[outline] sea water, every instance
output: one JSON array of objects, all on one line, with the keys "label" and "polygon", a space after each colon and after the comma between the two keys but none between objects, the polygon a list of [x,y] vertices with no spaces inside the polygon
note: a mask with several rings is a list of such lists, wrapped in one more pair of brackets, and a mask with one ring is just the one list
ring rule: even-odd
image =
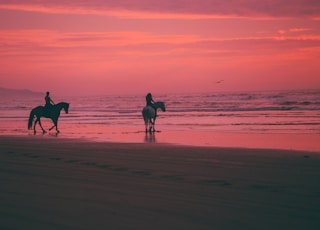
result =
[{"label": "sea water", "polygon": [[[160,131],[188,131],[212,133],[253,134],[303,134],[320,135],[320,90],[294,90],[288,91],[240,92],[224,92],[177,94],[153,94],[155,101],[164,101],[166,106],[166,112],[158,111],[158,117],[156,121],[156,129]],[[145,129],[141,111],[145,105],[145,95],[124,95],[76,96],[53,96],[55,102],[65,101],[70,103],[69,114],[62,112],[59,121],[60,129],[67,126],[70,130],[64,132],[72,133],[70,129],[79,129],[84,137],[93,133],[98,136],[104,132],[110,132],[119,128],[123,130],[129,129],[138,132],[144,132]],[[0,99],[0,119],[1,125],[0,130],[1,134],[24,133],[27,128],[27,122],[31,109],[44,103],[44,98],[29,97],[4,97]],[[48,119],[43,119],[47,128],[52,125]]]}]

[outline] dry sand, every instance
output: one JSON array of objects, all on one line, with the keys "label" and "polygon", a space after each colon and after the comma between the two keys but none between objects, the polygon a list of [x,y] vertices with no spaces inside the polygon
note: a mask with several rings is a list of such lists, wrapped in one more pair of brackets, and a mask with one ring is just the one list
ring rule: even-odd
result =
[{"label": "dry sand", "polygon": [[215,229],[320,229],[320,153],[291,151],[200,147],[190,147],[147,143],[143,144],[100,143],[58,138],[32,137],[10,137],[0,136],[0,229]]}]

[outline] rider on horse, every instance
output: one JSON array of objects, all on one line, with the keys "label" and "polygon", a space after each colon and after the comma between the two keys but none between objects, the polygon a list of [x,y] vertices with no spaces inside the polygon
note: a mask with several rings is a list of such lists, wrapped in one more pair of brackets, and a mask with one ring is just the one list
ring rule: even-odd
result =
[{"label": "rider on horse", "polygon": [[51,98],[50,97],[50,92],[46,92],[45,100],[45,104],[44,109],[45,107],[45,113],[48,114],[49,114],[51,110],[53,105],[55,104]]},{"label": "rider on horse", "polygon": [[157,117],[157,111],[159,108],[164,112],[166,111],[165,104],[165,103],[160,101],[156,102],[152,99],[152,96],[149,92],[146,96],[146,105],[142,110],[142,114],[145,124],[146,132],[155,132],[155,127],[154,129],[155,123],[155,121]]},{"label": "rider on horse", "polygon": [[148,93],[146,96],[146,106],[148,106],[152,107],[155,111],[155,118],[157,116],[156,111],[157,111],[154,104],[155,103],[152,97],[151,93]]}]

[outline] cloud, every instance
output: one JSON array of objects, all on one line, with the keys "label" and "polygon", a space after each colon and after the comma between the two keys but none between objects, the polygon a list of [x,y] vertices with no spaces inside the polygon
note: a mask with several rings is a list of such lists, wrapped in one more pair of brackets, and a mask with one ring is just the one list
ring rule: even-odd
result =
[{"label": "cloud", "polygon": [[[278,34],[283,36],[283,35],[291,33],[291,34],[295,34],[309,32],[315,30],[311,28],[291,28],[287,30],[281,29],[277,31]],[[301,36],[299,36],[295,35],[297,36],[286,37],[288,40],[288,38],[293,39],[291,38],[296,38],[300,40],[302,39],[300,38],[306,38],[312,40],[316,39],[317,41],[319,36],[315,35],[311,35],[305,36],[307,35]]]},{"label": "cloud", "polygon": [[5,1],[0,4],[0,9],[28,11],[57,14],[90,14],[107,15],[116,17],[133,18],[168,19],[166,18],[183,19],[197,19],[220,18],[235,18],[239,17],[248,18],[309,18],[317,20],[320,18],[320,1],[316,0],[263,0],[231,0],[227,1],[215,0],[203,0],[199,1],[187,0],[144,0],[136,1],[124,0],[126,1],[112,0],[107,1],[101,0],[94,0],[90,1],[84,0],[46,0],[46,1],[32,0],[27,1],[20,0],[14,1]]},{"label": "cloud", "polygon": [[309,28],[292,28],[288,30],[290,31],[288,32],[296,33],[310,31],[313,29]]},{"label": "cloud", "polygon": [[102,15],[115,17],[122,18],[145,19],[183,19],[187,20],[198,19],[230,18],[236,18],[241,17],[245,18],[245,16],[230,15],[220,14],[210,14],[203,12],[198,13],[190,11],[182,12],[173,12],[172,10],[154,9],[143,10],[138,8],[116,7],[115,8],[106,6],[101,8],[97,8],[92,5],[86,7],[79,5],[71,6],[73,5],[44,5],[34,4],[36,5],[21,3],[23,4],[0,4],[0,9],[13,10],[32,12],[44,13],[51,14],[68,14],[91,15]]},{"label": "cloud", "polygon": [[[13,46],[19,44],[24,44],[29,46],[32,44],[40,46],[68,48],[77,47],[117,47],[124,46],[126,47],[152,44],[151,45],[167,44],[175,46],[189,45],[202,43],[203,44],[209,44],[213,42],[219,43],[223,42],[260,41],[275,41],[280,40],[297,41],[301,40],[320,41],[320,35],[294,35],[294,33],[289,35],[284,31],[278,31],[279,35],[277,36],[264,36],[220,37],[209,36],[204,37],[200,35],[194,34],[157,34],[146,32],[135,32],[131,31],[123,32],[63,32],[48,30],[0,30],[0,44],[2,47],[9,46]],[[308,29],[297,28],[289,30],[292,32],[304,31]]]},{"label": "cloud", "polygon": [[116,60],[121,60],[125,63],[135,63],[137,58],[147,58],[146,61],[153,61],[157,62],[159,59],[170,62],[170,60],[177,62],[188,59],[209,60],[213,58],[226,59],[232,59],[236,60],[245,56],[258,57],[289,52],[296,52],[296,56],[305,49],[309,49],[319,46],[320,36],[310,35],[279,34],[278,36],[258,37],[247,36],[245,37],[218,37],[205,37],[194,34],[184,34],[162,35],[144,32],[64,32],[45,30],[7,30],[5,31],[0,31],[0,60],[6,60],[23,59],[27,62],[48,62],[75,63],[88,65],[88,63],[103,63]]},{"label": "cloud", "polygon": [[62,33],[57,31],[45,30],[2,30],[0,33],[0,44],[3,44],[3,47],[8,46],[12,46],[22,44],[29,46],[32,44],[39,46],[68,48],[77,47],[104,47],[135,46],[149,44],[159,44],[163,43],[177,45],[199,42],[205,39],[197,35],[160,35],[144,32],[68,32]]}]

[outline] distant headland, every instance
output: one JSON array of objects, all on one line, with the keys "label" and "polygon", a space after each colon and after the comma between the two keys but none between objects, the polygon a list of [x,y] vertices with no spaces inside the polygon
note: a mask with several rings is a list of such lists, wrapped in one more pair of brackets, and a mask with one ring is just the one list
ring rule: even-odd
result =
[{"label": "distant headland", "polygon": [[33,96],[39,96],[43,94],[42,92],[38,92],[32,91],[28,89],[15,89],[0,87],[0,97],[12,97],[16,96],[20,97],[22,96],[26,97]]}]

